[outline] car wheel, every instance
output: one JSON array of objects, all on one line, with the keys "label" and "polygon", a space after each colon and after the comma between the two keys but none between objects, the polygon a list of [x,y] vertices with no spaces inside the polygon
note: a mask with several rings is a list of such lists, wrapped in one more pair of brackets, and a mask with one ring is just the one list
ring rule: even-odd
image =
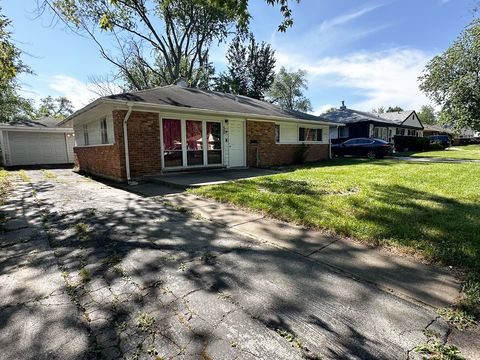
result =
[{"label": "car wheel", "polygon": [[367,153],[367,157],[370,159],[372,159],[376,158],[376,154],[375,151],[370,151]]}]

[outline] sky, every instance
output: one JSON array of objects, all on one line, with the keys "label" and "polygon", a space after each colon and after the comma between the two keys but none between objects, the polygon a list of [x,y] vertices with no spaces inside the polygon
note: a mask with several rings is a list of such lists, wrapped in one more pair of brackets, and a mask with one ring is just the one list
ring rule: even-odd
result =
[{"label": "sky", "polygon": [[[380,107],[399,106],[405,109],[417,109],[430,102],[419,89],[417,79],[430,59],[448,48],[461,32],[473,19],[474,0],[302,0],[299,5],[294,1],[289,1],[293,11],[294,26],[283,33],[276,31],[282,19],[279,9],[267,5],[264,0],[250,0],[250,9],[252,16],[251,29],[257,40],[270,43],[275,50],[277,70],[282,66],[292,71],[302,69],[307,71],[308,89],[304,94],[312,101],[313,113],[319,114],[332,107],[338,107],[343,99],[349,108],[367,111]],[[67,29],[60,23],[54,22],[48,12],[40,17],[36,16],[37,0],[0,0],[4,14],[13,21],[12,33],[16,44],[24,52],[23,59],[34,71],[35,75],[21,75],[22,95],[38,100],[48,95],[55,96],[67,96],[78,110],[97,97],[92,91],[91,77],[111,73],[115,69],[101,55],[93,42]],[[224,70],[228,64],[225,58],[228,43],[212,47],[210,59],[218,71]]]}]

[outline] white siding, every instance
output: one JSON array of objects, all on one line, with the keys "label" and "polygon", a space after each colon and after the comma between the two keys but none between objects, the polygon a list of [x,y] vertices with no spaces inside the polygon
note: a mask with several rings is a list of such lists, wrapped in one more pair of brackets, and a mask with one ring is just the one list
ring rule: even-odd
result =
[{"label": "white siding", "polygon": [[419,121],[418,117],[414,114],[416,113],[412,113],[402,124],[402,125],[416,127],[421,128],[422,126]]},{"label": "white siding", "polygon": [[330,131],[329,126],[321,125],[309,124],[295,123],[283,122],[279,122],[275,124],[280,126],[280,144],[295,144],[304,143],[299,141],[299,127],[322,129],[322,142],[306,142],[309,143],[323,143],[328,144],[330,137]]},{"label": "white siding", "polygon": [[[89,145],[92,146],[98,145],[102,145],[101,132],[101,122],[103,118],[99,118],[89,122],[79,124],[74,126],[75,138],[76,142],[76,146],[85,146],[84,137],[84,125],[87,125]],[[107,124],[107,128],[108,144],[114,144],[114,138],[113,119],[111,115],[106,116]]]}]

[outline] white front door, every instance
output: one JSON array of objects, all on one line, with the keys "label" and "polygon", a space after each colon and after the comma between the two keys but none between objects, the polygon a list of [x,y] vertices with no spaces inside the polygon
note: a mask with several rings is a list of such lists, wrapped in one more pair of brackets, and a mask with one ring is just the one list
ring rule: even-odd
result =
[{"label": "white front door", "polygon": [[245,166],[245,162],[244,135],[245,137],[244,128],[244,124],[242,121],[234,120],[229,120],[228,126],[229,130],[229,145],[228,149],[229,153],[229,167],[240,167]]}]

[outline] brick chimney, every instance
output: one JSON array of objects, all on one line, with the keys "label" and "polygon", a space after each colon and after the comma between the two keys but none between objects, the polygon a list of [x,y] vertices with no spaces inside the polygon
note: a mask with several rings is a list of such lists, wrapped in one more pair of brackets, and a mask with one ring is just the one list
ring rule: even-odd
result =
[{"label": "brick chimney", "polygon": [[342,104],[340,108],[340,110],[346,110],[347,108],[345,105],[345,101],[342,100]]}]

